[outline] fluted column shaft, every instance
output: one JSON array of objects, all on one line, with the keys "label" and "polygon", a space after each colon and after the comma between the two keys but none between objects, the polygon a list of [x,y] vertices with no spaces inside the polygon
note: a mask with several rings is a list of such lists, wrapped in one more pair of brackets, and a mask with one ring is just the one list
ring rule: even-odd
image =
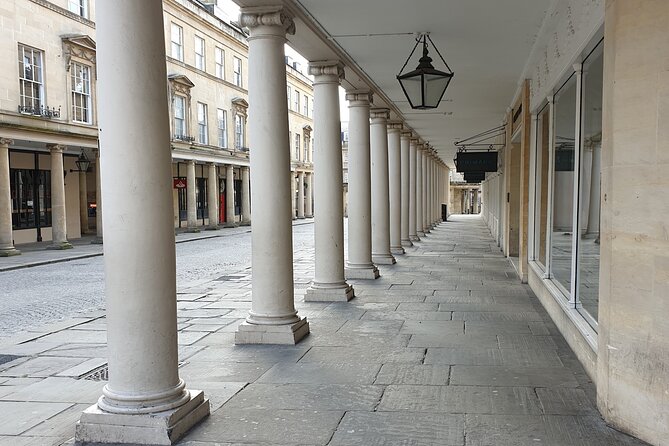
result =
[{"label": "fluted column shaft", "polygon": [[6,257],[21,254],[14,246],[13,241],[12,212],[10,182],[9,151],[9,145],[14,141],[4,138],[0,138],[0,257]]},{"label": "fluted column shaft", "polygon": [[390,239],[390,249],[392,254],[403,254],[405,253],[401,240],[401,224],[402,208],[401,185],[401,148],[400,133],[402,129],[402,124],[392,122],[387,124],[388,164],[389,192]]},{"label": "fluted column shaft", "polygon": [[51,155],[51,208],[52,230],[52,244],[47,248],[52,249],[66,249],[73,247],[67,240],[67,229],[66,212],[65,191],[63,153],[65,147],[61,145],[47,145]]},{"label": "fluted column shaft", "polygon": [[305,219],[305,191],[304,187],[305,181],[305,174],[303,171],[298,173],[298,199],[297,218],[301,219]]},{"label": "fluted column shaft", "polygon": [[387,123],[389,116],[389,109],[373,109],[370,114],[371,122],[370,135],[371,157],[372,209],[372,261],[377,264],[394,264],[395,260],[390,251],[390,221],[389,198],[388,155]]},{"label": "fluted column shaft", "polygon": [[400,232],[402,246],[413,246],[410,237],[410,170],[410,145],[411,131],[406,131],[401,133],[401,171],[400,175],[401,189],[401,223]]},{"label": "fluted column shaft", "polygon": [[217,229],[219,222],[219,212],[218,171],[215,163],[210,163],[208,166],[208,185],[207,189],[208,195],[207,199],[208,201],[208,211],[209,229]]},{"label": "fluted column shaft", "polygon": [[342,178],[341,129],[339,114],[339,97],[338,88],[344,72],[344,66],[336,61],[311,63],[308,71],[314,78],[314,127],[318,129],[315,135],[315,143],[318,148],[314,153],[315,185],[315,192],[318,203],[314,216],[315,250],[315,272],[314,279],[305,296],[305,301],[349,301],[353,296],[353,289],[345,281]]},{"label": "fluted column shaft", "polygon": [[187,163],[187,189],[186,187],[187,195],[187,231],[192,232],[197,232],[197,220],[196,197],[196,182],[195,161],[190,159]]},{"label": "fluted column shaft", "polygon": [[242,225],[251,225],[251,217],[250,194],[250,170],[248,166],[244,166],[241,168],[242,178],[242,198]]},{"label": "fluted column shaft", "polygon": [[251,180],[251,200],[253,204],[254,224],[252,235],[252,300],[251,309],[245,322],[239,327],[235,337],[235,343],[296,343],[309,332],[307,321],[298,316],[294,303],[292,229],[290,197],[290,153],[284,46],[286,42],[286,33],[294,33],[294,24],[291,16],[281,6],[241,8],[240,24],[250,30],[249,42],[249,133],[253,149],[250,156]]},{"label": "fluted column shaft", "polygon": [[235,212],[235,201],[234,178],[234,166],[229,163],[226,167],[226,196],[225,200],[226,210],[226,227],[233,227],[236,225]]},{"label": "fluted column shaft", "polygon": [[[175,235],[173,225],[172,174],[170,140],[164,41],[155,37],[164,33],[162,3],[158,0],[119,0],[97,2],[97,21],[99,116],[103,198],[105,205],[104,221],[105,233],[105,286],[109,380],[98,403],[84,412],[76,428],[75,441],[79,444],[115,443],[134,444],[170,444],[209,413],[209,405],[200,392],[186,390],[178,372]],[[119,414],[127,418],[119,423]]]},{"label": "fluted column shaft", "polygon": [[346,265],[346,278],[376,279],[379,275],[377,269],[372,262],[371,227],[371,186],[370,137],[370,103],[373,97],[369,91],[352,91],[346,93],[346,98],[349,102],[348,191],[348,259]]}]

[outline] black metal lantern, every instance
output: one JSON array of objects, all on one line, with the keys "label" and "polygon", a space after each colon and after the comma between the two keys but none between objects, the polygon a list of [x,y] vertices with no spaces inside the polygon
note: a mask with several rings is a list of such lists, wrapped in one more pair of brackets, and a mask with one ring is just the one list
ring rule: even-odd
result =
[{"label": "black metal lantern", "polygon": [[91,163],[87,158],[84,152],[82,150],[82,152],[75,163],[77,167],[77,171],[82,172],[87,172],[89,168]]},{"label": "black metal lantern", "polygon": [[[416,44],[407,60],[397,76],[397,78],[409,102],[412,109],[416,109],[423,110],[437,108],[454,74],[436,47],[427,33],[420,35],[416,40]],[[421,41],[423,45],[423,54],[416,69],[405,74],[401,74],[411,58]],[[436,70],[432,64],[433,59],[429,57],[427,43],[428,39],[448,70],[447,72]]]}]

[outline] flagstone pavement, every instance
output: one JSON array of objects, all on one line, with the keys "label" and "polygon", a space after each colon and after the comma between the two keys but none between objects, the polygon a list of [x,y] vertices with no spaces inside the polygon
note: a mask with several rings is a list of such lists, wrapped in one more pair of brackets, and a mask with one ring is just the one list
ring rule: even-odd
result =
[{"label": "flagstone pavement", "polygon": [[[313,245],[295,246],[296,306],[310,323],[311,334],[296,346],[234,346],[234,332],[250,307],[250,270],[245,270],[178,292],[180,374],[190,389],[202,389],[211,402],[211,416],[187,434],[180,446],[247,445],[388,445],[491,446],[495,445],[608,446],[645,444],[607,427],[596,409],[594,386],[528,286],[520,284],[510,263],[504,257],[477,216],[453,216],[400,256],[396,265],[380,267],[382,277],[374,281],[352,281],[357,297],[348,303],[306,303],[302,300],[313,272]],[[105,315],[101,312],[63,322],[0,347],[0,446],[71,444],[76,422],[82,410],[96,401],[106,378]]]}]

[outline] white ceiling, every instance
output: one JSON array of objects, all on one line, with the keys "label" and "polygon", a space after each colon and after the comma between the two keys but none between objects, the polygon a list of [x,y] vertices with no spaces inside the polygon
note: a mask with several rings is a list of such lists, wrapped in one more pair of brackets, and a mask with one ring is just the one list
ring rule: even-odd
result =
[{"label": "white ceiling", "polygon": [[[517,90],[525,64],[552,0],[283,0],[296,14],[297,35],[288,37],[292,46],[310,61],[338,57],[353,61],[356,67],[347,67],[345,88],[360,87],[370,83],[384,94],[376,100],[382,106],[385,99],[423,139],[435,147],[444,161],[451,165],[455,152],[453,142],[499,125]],[[455,74],[442,103],[437,109],[429,111],[411,110],[395,78],[416,42],[413,33],[427,31]],[[430,54],[436,69],[443,69],[437,54],[432,50]],[[235,0],[242,5],[259,4],[260,0]],[[405,70],[415,68],[419,56],[415,55]]]}]

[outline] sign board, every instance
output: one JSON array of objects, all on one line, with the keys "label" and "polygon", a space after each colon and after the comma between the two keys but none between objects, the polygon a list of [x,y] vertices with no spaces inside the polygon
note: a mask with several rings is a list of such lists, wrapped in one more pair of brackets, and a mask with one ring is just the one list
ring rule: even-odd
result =
[{"label": "sign board", "polygon": [[455,161],[457,172],[461,172],[465,173],[470,172],[496,172],[498,164],[498,152],[458,152]]},{"label": "sign board", "polygon": [[464,175],[464,180],[468,183],[479,183],[485,180],[485,172],[465,172]]},{"label": "sign board", "polygon": [[179,177],[177,178],[173,178],[173,188],[176,189],[186,189],[187,185],[187,179],[183,177]]}]

